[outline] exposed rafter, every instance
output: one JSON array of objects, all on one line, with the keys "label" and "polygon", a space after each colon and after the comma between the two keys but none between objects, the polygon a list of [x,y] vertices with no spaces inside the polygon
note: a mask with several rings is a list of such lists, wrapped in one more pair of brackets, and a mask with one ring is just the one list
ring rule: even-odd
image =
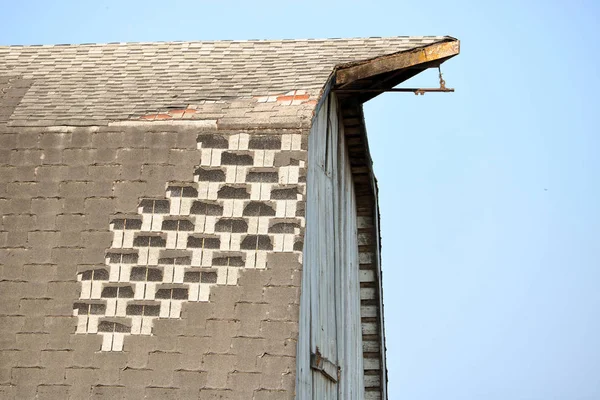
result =
[{"label": "exposed rafter", "polygon": [[342,95],[352,93],[354,100],[362,103],[382,93],[407,80],[428,68],[437,67],[442,63],[460,52],[460,42],[456,39],[448,37],[446,40],[422,47],[389,55],[383,56],[360,62],[347,64],[338,66],[335,72],[333,90]]},{"label": "exposed rafter", "polygon": [[377,58],[346,67],[341,67],[336,73],[336,86],[342,88],[353,82],[364,79],[391,72],[396,72],[403,69],[410,68],[435,61],[442,62],[451,57],[459,54],[459,41],[453,38],[450,42],[440,42],[420,48]]}]

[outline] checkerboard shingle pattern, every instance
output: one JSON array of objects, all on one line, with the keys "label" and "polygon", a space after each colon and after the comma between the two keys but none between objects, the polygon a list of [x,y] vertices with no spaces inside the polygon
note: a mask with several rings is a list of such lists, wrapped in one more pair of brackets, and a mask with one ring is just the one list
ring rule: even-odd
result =
[{"label": "checkerboard shingle pattern", "polygon": [[[226,138],[243,133],[257,136],[307,133],[302,131],[215,132],[193,126],[179,126],[157,123],[145,123],[139,126],[46,127],[0,127],[0,275],[0,398],[89,399],[144,399],[253,398],[293,399],[301,265],[298,252],[267,252],[266,268],[239,268],[237,285],[212,285],[208,302],[189,301],[183,305],[180,318],[154,318],[151,335],[125,335],[122,351],[101,351],[104,339],[100,334],[77,334],[78,317],[74,316],[74,303],[80,314],[81,301],[82,283],[77,277],[103,279],[109,271],[105,256],[116,253],[131,254],[121,248],[113,248],[115,233],[111,229],[126,227],[124,219],[139,220],[151,210],[169,217],[171,205],[165,202],[177,186],[200,186],[194,177],[200,167],[203,150],[198,150],[198,136],[217,134]],[[274,169],[297,163],[299,153],[280,151],[273,156]],[[101,312],[100,306],[92,304],[90,314]],[[107,323],[125,321],[120,318],[107,318]],[[201,272],[213,272],[214,268],[195,268]],[[160,244],[161,239],[150,239],[152,244]],[[170,230],[157,234],[166,238]],[[182,249],[165,249],[178,254]],[[115,296],[112,288],[105,297]],[[296,206],[301,214],[303,201]]]},{"label": "checkerboard shingle pattern", "polygon": [[74,312],[78,319],[77,333],[97,333],[103,336],[103,351],[121,351],[125,335],[150,335],[155,318],[179,318],[185,302],[209,301],[211,287],[217,285],[236,285],[241,268],[266,268],[267,253],[294,252],[300,257],[302,249],[302,234],[304,226],[303,208],[298,206],[304,197],[306,150],[301,133],[283,134],[237,133],[233,134],[205,133],[198,136],[198,146],[202,160],[194,172],[195,182],[172,182],[168,184],[165,199],[144,199],[140,202],[138,215],[123,215],[114,217],[110,225],[114,235],[111,249],[107,253],[105,267],[84,270],[78,276],[82,286],[80,300],[75,303]]}]

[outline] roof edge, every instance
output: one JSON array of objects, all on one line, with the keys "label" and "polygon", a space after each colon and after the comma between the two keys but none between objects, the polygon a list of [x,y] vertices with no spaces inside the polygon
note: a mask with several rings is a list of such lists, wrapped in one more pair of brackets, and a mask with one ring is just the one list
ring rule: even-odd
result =
[{"label": "roof edge", "polygon": [[402,70],[423,66],[427,68],[429,64],[436,63],[439,65],[448,59],[457,55],[460,53],[460,41],[452,37],[448,37],[443,40],[427,45],[408,50],[398,52],[360,61],[337,65],[334,70],[335,82],[336,88],[343,88],[353,84],[358,84],[363,80],[371,80],[376,77],[391,73],[395,73]]}]

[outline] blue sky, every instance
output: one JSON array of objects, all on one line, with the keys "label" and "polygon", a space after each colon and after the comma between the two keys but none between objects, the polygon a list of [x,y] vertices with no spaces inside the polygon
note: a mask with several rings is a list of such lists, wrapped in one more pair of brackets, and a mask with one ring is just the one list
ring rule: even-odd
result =
[{"label": "blue sky", "polygon": [[[416,400],[549,400],[600,400],[600,140],[597,120],[600,88],[598,28],[600,5],[592,1],[413,2],[385,1],[210,2],[168,1],[99,1],[7,2],[2,6],[3,23],[0,27],[0,44],[34,44],[132,41],[384,36],[407,35],[453,35],[461,40],[461,54],[443,65],[447,85],[458,90],[453,94],[385,94],[365,104],[371,149],[380,186],[390,399]],[[408,86],[437,86],[437,76],[432,70],[404,85]]]}]

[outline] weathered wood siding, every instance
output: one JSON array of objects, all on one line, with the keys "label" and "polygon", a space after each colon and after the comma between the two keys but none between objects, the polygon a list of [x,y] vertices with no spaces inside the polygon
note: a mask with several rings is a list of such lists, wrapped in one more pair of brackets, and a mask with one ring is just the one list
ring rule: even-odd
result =
[{"label": "weathered wood siding", "polygon": [[[306,231],[303,258],[303,273],[298,351],[297,399],[364,399],[364,389],[358,248],[356,209],[354,187],[343,129],[339,122],[338,104],[334,95],[330,95],[318,112],[309,136],[309,147],[307,187]],[[311,354],[323,360],[323,371],[311,367]]]}]

